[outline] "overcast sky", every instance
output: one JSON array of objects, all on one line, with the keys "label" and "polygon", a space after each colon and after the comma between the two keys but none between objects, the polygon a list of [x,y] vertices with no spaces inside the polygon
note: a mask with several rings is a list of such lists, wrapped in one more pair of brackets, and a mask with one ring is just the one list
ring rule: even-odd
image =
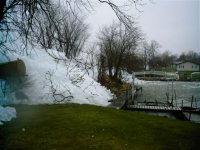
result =
[{"label": "overcast sky", "polygon": [[[168,50],[173,51],[171,52],[179,54],[182,52],[186,52],[190,50],[197,51],[195,52],[200,52],[200,0],[152,0],[156,3],[151,3],[149,2],[144,6],[139,9],[143,11],[142,14],[132,10],[130,12],[137,20],[138,24],[146,35],[145,34],[147,41],[154,40],[159,42],[161,46],[161,51]],[[112,21],[117,19],[113,12],[107,5],[101,5],[95,8],[96,11],[89,15],[87,21],[90,25],[90,31],[92,35],[91,40],[93,40],[96,34],[101,27],[107,24],[108,25],[112,23]]]}]

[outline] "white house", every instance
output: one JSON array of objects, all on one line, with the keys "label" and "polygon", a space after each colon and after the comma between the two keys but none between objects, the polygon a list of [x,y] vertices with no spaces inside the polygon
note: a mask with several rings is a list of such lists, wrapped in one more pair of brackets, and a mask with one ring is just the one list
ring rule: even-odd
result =
[{"label": "white house", "polygon": [[178,71],[195,71],[193,72],[197,71],[200,71],[200,68],[198,64],[187,61],[188,62],[183,62],[176,65],[177,72]]}]

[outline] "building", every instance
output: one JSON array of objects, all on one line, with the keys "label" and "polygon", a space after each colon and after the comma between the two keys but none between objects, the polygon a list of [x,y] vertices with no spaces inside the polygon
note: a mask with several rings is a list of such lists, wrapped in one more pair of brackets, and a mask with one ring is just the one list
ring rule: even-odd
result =
[{"label": "building", "polygon": [[175,61],[172,65],[171,63],[171,68],[175,69],[176,71],[177,69],[177,65],[183,62],[178,61]]},{"label": "building", "polygon": [[196,72],[200,71],[200,65],[198,64],[187,61],[185,62],[183,62],[176,64],[176,70],[179,72],[183,71],[184,72],[191,71],[192,72]]}]

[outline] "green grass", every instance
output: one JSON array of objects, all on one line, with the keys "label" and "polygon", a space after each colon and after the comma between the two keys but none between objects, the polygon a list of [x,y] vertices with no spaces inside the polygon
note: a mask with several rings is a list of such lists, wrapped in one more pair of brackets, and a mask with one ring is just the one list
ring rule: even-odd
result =
[{"label": "green grass", "polygon": [[[199,138],[200,140],[200,125],[193,123],[175,120],[171,120],[163,117],[150,116],[140,113],[123,111],[110,108],[106,108],[87,105],[67,104],[65,105],[49,105],[27,106],[23,105],[15,106],[17,111],[17,118],[0,126],[0,149],[13,150],[69,150],[73,149],[82,150],[94,149],[105,150],[135,150],[157,150],[194,149],[192,150],[199,149],[200,145]],[[24,127],[25,131],[22,130]]]},{"label": "green grass", "polygon": [[176,72],[176,69],[172,68],[163,68],[159,71],[168,72]]},{"label": "green grass", "polygon": [[200,73],[197,73],[192,75],[192,79],[196,79],[200,81]]},{"label": "green grass", "polygon": [[181,72],[177,73],[179,74],[179,80],[184,81],[190,80],[191,76],[191,73],[193,73],[189,71],[187,72]]}]

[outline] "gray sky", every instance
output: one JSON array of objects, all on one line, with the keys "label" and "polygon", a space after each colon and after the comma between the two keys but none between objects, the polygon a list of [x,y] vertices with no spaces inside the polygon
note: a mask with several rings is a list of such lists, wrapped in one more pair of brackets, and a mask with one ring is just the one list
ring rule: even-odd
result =
[{"label": "gray sky", "polygon": [[[145,36],[148,41],[153,40],[158,41],[161,45],[161,51],[168,50],[174,53],[180,54],[182,52],[186,52],[190,50],[193,50],[200,53],[200,0],[152,0],[155,2],[154,4],[149,2],[144,6],[139,9],[143,11],[141,14],[133,10],[129,12],[137,19],[138,24],[146,35]],[[101,5],[95,8],[96,11],[89,15],[87,21],[90,25],[91,31],[90,29],[92,35],[91,40],[93,40],[96,35],[98,31],[102,26],[111,24],[115,20],[117,19],[114,13],[109,7],[104,5]]]}]

